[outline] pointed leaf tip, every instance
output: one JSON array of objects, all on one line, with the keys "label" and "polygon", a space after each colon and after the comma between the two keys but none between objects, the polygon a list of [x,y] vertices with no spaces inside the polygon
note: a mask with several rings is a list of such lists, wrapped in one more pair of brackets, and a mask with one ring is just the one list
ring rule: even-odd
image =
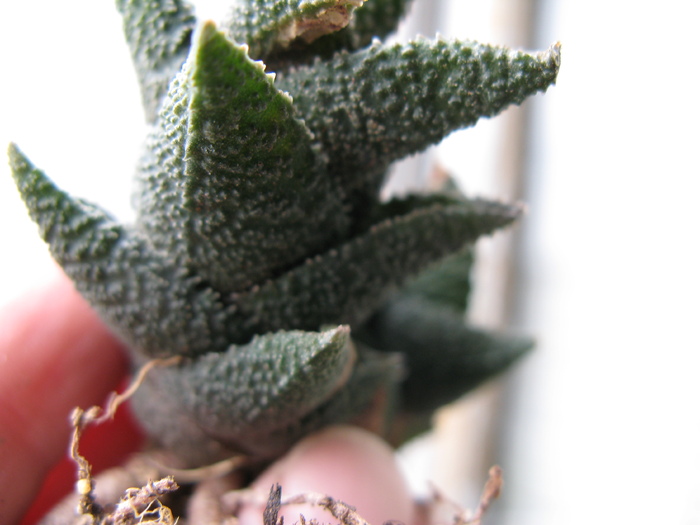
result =
[{"label": "pointed leaf tip", "polygon": [[359,341],[386,352],[400,352],[405,356],[409,373],[402,386],[403,409],[413,413],[429,413],[504,371],[531,349],[534,343],[528,338],[498,335],[465,325],[464,314],[448,305],[415,295],[403,294],[391,300],[364,325],[357,330],[356,337]]},{"label": "pointed leaf tip", "polygon": [[7,152],[10,167],[13,173],[13,177],[17,178],[21,173],[29,168],[30,164],[26,156],[22,152],[15,142],[9,142]]},{"label": "pointed leaf tip", "polygon": [[[301,418],[326,401],[349,381],[355,361],[355,352],[349,338],[349,330],[346,325],[322,332],[282,331],[254,337],[248,344],[231,347],[224,353],[212,352],[187,362],[180,366],[159,370],[152,375],[169,398],[177,400],[183,415],[205,430],[208,435],[241,444],[264,428],[269,432],[296,425]],[[265,438],[262,442],[246,444],[246,448],[261,448]]]},{"label": "pointed leaf tip", "polygon": [[210,20],[205,21],[197,28],[193,37],[193,43],[200,46],[205,44],[213,40],[219,36],[222,36],[218,30],[216,24]]},{"label": "pointed leaf tip", "polygon": [[454,131],[474,125],[479,119],[494,116],[513,104],[520,104],[526,97],[546,90],[556,79],[560,58],[559,45],[554,45],[546,52],[530,53],[468,41],[439,41],[417,40],[406,44],[376,45],[355,53],[339,53],[324,61],[293,69],[278,79],[277,88],[294,93],[296,110],[330,158],[329,171],[341,184],[353,207],[361,207],[376,194],[391,162],[420,151],[440,141]]},{"label": "pointed leaf tip", "polygon": [[429,198],[426,206],[417,205],[401,214],[387,217],[371,226],[366,232],[295,267],[280,276],[250,290],[232,295],[228,322],[230,340],[237,341],[245,340],[253,334],[293,328],[312,330],[326,323],[362,323],[394,291],[413,277],[443,258],[475,242],[479,236],[489,234],[511,223],[518,216],[518,208],[482,200],[435,202]]},{"label": "pointed leaf tip", "polygon": [[116,223],[106,212],[91,204],[73,197],[60,189],[39,169],[34,166],[15,145],[11,144],[8,150],[14,179],[31,217],[38,225],[41,236],[48,244],[52,255],[82,294],[103,318],[131,347],[147,355],[192,354],[227,348],[221,337],[221,308],[218,302],[218,295],[181,269],[173,266],[172,261],[155,251],[141,233]]},{"label": "pointed leaf tip", "polygon": [[28,162],[26,158],[15,143],[10,142],[7,149],[8,161],[15,183],[19,186],[18,178],[20,174],[26,171],[28,166]]},{"label": "pointed leaf tip", "polygon": [[325,249],[332,240],[347,228],[339,190],[325,173],[325,159],[313,146],[310,132],[297,117],[289,96],[276,89],[262,62],[253,61],[245,52],[245,48],[235,44],[209,21],[198,29],[193,48],[184,69],[172,84],[149,146],[155,154],[144,159],[139,175],[146,189],[141,193],[139,209],[141,223],[156,247],[170,253],[221,292],[245,289],[303,260],[308,254]]}]

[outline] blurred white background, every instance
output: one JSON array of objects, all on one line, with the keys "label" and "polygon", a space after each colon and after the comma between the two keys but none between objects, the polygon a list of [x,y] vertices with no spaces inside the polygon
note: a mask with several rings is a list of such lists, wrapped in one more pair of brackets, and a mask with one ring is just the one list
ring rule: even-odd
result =
[{"label": "blurred white background", "polygon": [[[490,521],[504,525],[651,524],[700,524],[700,345],[698,329],[700,287],[698,238],[700,181],[697,28],[700,4],[691,0],[663,2],[540,0],[536,25],[536,47],[543,48],[558,40],[563,43],[563,60],[558,85],[528,104],[532,116],[523,171],[525,178],[524,196],[530,211],[522,224],[514,323],[538,339],[537,351],[511,375],[502,442],[496,456],[506,472],[506,490]],[[28,1],[0,3],[0,145],[14,141],[65,190],[97,202],[119,216],[129,219],[130,178],[144,132],[138,92],[112,1],[76,0],[69,2]],[[54,269],[15,192],[4,161],[0,165],[0,303],[47,278]],[[467,188],[484,189],[483,174],[499,166],[492,145],[498,118],[454,136],[434,155],[464,179]],[[498,32],[502,18],[520,6],[516,0],[454,0],[446,6],[443,34],[504,42]],[[200,2],[204,14],[218,19],[227,2]]]}]

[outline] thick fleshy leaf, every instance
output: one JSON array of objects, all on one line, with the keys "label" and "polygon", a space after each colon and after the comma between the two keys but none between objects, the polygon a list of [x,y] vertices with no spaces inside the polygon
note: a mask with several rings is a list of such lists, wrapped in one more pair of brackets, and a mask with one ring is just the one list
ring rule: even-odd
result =
[{"label": "thick fleshy leaf", "polygon": [[191,36],[196,23],[192,8],[188,3],[181,0],[117,0],[116,4],[124,22],[124,31],[141,87],[142,100],[147,120],[152,123],[156,118],[161,101],[166,93],[169,83],[181,68],[189,52]]},{"label": "thick fleshy leaf", "polygon": [[255,337],[247,345],[231,346],[225,353],[210,353],[176,366],[162,369],[152,372],[150,381],[169,394],[207,434],[233,444],[260,427],[270,430],[288,426],[327,400],[347,382],[354,366],[355,353],[350,342],[348,327],[339,327],[325,332],[280,332]]},{"label": "thick fleshy leaf", "polygon": [[232,341],[244,340],[253,334],[292,328],[313,330],[324,324],[335,323],[354,325],[367,319],[399,286],[440,260],[474,242],[478,238],[510,223],[519,215],[519,208],[492,202],[474,200],[448,205],[437,204],[426,207],[418,207],[410,213],[385,220],[375,225],[365,233],[334,249],[310,259],[276,279],[267,282],[249,291],[229,297],[229,337]]},{"label": "thick fleshy leaf", "polygon": [[[298,438],[325,425],[346,420],[365,410],[380,387],[395,385],[401,368],[396,356],[380,354],[361,355],[357,361],[347,326],[320,332],[282,332],[256,337],[247,345],[233,346],[225,353],[205,355],[177,366],[151,371],[133,400],[134,409],[146,426],[161,434],[166,445],[194,464],[213,462],[235,451],[264,458],[280,454]],[[176,412],[178,416],[165,422],[160,414]]]},{"label": "thick fleshy leaf", "polygon": [[[442,305],[453,309],[463,315],[468,306],[468,302],[471,289],[471,273],[474,260],[474,249],[470,246],[445,258],[438,264],[421,273],[418,277],[410,281],[400,291],[401,296],[415,296],[433,301]],[[446,176],[438,193],[433,194],[423,199],[440,199],[444,202],[463,202],[465,197],[451,177]],[[398,201],[399,205],[405,206],[402,201],[410,201],[411,196]],[[392,206],[391,201],[383,207]]]},{"label": "thick fleshy leaf", "polygon": [[229,34],[233,40],[250,46],[250,56],[256,59],[265,59],[275,51],[288,49],[291,44],[298,42],[308,44],[327,34],[335,32],[347,26],[350,21],[353,10],[363,4],[364,0],[242,0],[237,3],[230,18],[225,24],[228,28]]},{"label": "thick fleshy leaf", "polygon": [[400,293],[406,296],[415,296],[423,298],[452,309],[462,316],[467,309],[470,290],[470,274],[474,258],[474,250],[468,248],[446,258],[438,265],[424,272],[402,289]]},{"label": "thick fleshy leaf", "polygon": [[489,379],[502,372],[531,348],[534,344],[530,339],[505,336],[469,327],[465,323],[463,314],[448,306],[416,296],[401,295],[386,305],[358,330],[356,336],[358,340],[378,350],[403,353],[408,371],[407,377],[401,386],[402,410],[413,413],[429,413],[441,406],[454,400]]},{"label": "thick fleshy leaf", "polygon": [[151,246],[139,233],[115,223],[103,210],[63,193],[12,144],[9,149],[10,163],[17,186],[33,220],[38,224],[42,238],[48,243],[53,256],[83,295],[114,330],[136,350],[150,356],[181,355],[195,354],[225,348],[222,307],[217,294],[202,286],[201,280],[174,266]]},{"label": "thick fleshy leaf", "polygon": [[[374,352],[356,344],[358,352],[358,361],[349,382],[326,402],[291,426],[268,433],[261,430],[249,438],[252,443],[266,443],[269,451],[277,450],[278,454],[303,437],[325,426],[349,422],[368,428],[377,432],[381,432],[381,421],[387,422],[394,405],[399,383],[404,377],[403,357],[397,354]],[[371,421],[378,418],[380,422]]]},{"label": "thick fleshy leaf", "polygon": [[331,159],[329,172],[340,179],[346,194],[364,206],[368,198],[375,198],[387,167],[392,162],[436,143],[453,131],[473,125],[479,118],[493,116],[512,104],[519,104],[528,96],[545,89],[555,81],[560,61],[559,46],[534,54],[471,42],[419,40],[406,45],[385,46],[377,42],[362,52],[337,54],[330,60],[291,70],[280,77],[278,87],[293,94],[297,110]]},{"label": "thick fleshy leaf", "polygon": [[192,54],[183,70],[171,87],[141,170],[142,185],[139,220],[156,246],[166,251],[221,292],[245,289],[302,261],[308,254],[324,250],[344,232],[348,220],[343,211],[340,193],[325,173],[325,162],[312,146],[311,137],[304,124],[295,118],[290,97],[274,88],[272,77],[264,73],[264,65],[249,59],[244,48],[234,45],[210,23],[204,25],[196,36]]},{"label": "thick fleshy leaf", "polygon": [[[379,203],[379,189],[392,162],[440,141],[446,134],[494,114],[553,83],[559,66],[559,47],[533,55],[469,42],[421,41],[402,46],[369,42],[392,31],[412,0],[323,0],[240,0],[230,27],[231,41],[208,22],[196,31],[192,9],[181,0],[116,0],[143,92],[144,104],[153,128],[139,171],[136,226],[120,226],[101,210],[59,190],[14,147],[10,149],[11,163],[20,192],[56,259],[103,318],[131,346],[136,367],[152,357],[183,355],[176,367],[152,370],[133,401],[135,409],[149,433],[193,468],[242,451],[265,461],[279,455],[303,436],[328,424],[353,421],[396,391],[405,370],[409,374],[403,388],[405,414],[424,422],[427,412],[508,367],[529,345],[528,341],[498,337],[466,327],[462,321],[471,246],[476,239],[514,221],[520,208],[482,201],[431,195]],[[249,57],[265,59],[279,75],[271,74]],[[350,343],[347,325],[352,325],[360,339]]]}]

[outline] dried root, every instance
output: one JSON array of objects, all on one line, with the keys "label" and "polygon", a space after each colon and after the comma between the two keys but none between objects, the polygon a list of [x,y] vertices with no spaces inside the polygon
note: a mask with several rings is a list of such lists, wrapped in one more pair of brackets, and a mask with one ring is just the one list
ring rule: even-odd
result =
[{"label": "dried root", "polygon": [[[263,514],[263,525],[284,525],[284,520],[278,515],[282,506],[300,504],[305,504],[321,507],[342,525],[371,525],[351,505],[326,495],[315,493],[306,493],[283,499],[281,493],[281,487],[278,483],[271,488]],[[489,472],[489,477],[484,488],[476,511],[465,509],[450,501],[434,489],[432,498],[428,505],[434,511],[436,507],[448,505],[452,509],[452,525],[481,525],[483,517],[491,504],[499,495],[503,485],[502,472],[500,467],[494,465]],[[222,500],[231,514],[235,514],[237,509],[246,504],[257,504],[260,496],[249,489],[244,489],[231,492],[223,496]],[[315,519],[307,521],[301,514],[299,525],[318,525]],[[438,523],[428,519],[427,524]]]},{"label": "dried root", "polygon": [[[95,481],[91,472],[91,465],[78,451],[79,441],[83,431],[87,425],[98,420],[99,408],[94,406],[86,412],[79,408],[74,409],[71,417],[74,431],[70,447],[70,456],[78,467],[78,479],[76,483],[76,492],[79,499],[74,511],[78,514],[73,521],[80,524],[101,525],[135,525],[139,524],[172,525],[176,523],[171,510],[159,501],[162,497],[175,491],[179,488],[172,475],[153,481],[149,480],[140,488],[127,488],[118,503],[109,506],[98,503],[95,493]],[[56,522],[57,518],[49,516],[48,523]]]},{"label": "dried root", "polygon": [[502,469],[498,466],[492,466],[489,471],[489,477],[483,489],[477,509],[473,512],[469,509],[463,509],[457,504],[449,500],[442,494],[437,489],[433,488],[432,500],[428,504],[432,515],[437,507],[446,506],[451,507],[453,516],[452,525],[481,525],[482,519],[492,502],[500,495],[503,485]]},{"label": "dried root", "polygon": [[[100,407],[94,406],[87,410],[75,408],[70,416],[73,432],[69,449],[69,456],[76,463],[77,469],[76,493],[78,500],[71,517],[66,517],[65,506],[60,506],[43,520],[44,524],[61,523],[74,523],[82,525],[134,525],[139,524],[172,525],[176,522],[170,509],[162,504],[160,498],[177,490],[178,486],[171,475],[154,481],[148,479],[141,488],[126,488],[122,497],[116,504],[106,505],[98,503],[95,492],[95,480],[92,475],[92,469],[88,460],[79,453],[79,445],[82,434],[88,425],[101,423],[113,417],[118,407],[133,395],[143,381],[149,370],[156,366],[169,366],[176,363],[180,357],[170,359],[149,361],[139,372],[129,388],[122,394],[115,394],[110,398],[104,411]],[[141,476],[124,469],[122,478],[128,479]],[[142,473],[146,470],[153,470],[140,467],[135,469]]]},{"label": "dried root", "polygon": [[159,498],[174,491],[179,488],[172,477],[167,477],[157,481],[148,483],[141,488],[129,488],[114,510],[108,515],[104,516],[102,521],[97,523],[108,525],[121,525],[142,524],[146,523],[162,525],[172,525],[176,522],[170,509],[162,504]]},{"label": "dried root", "polygon": [[[169,468],[154,460],[153,456],[137,456],[124,466],[100,476],[100,494],[96,494],[96,482],[92,475],[90,463],[79,452],[79,442],[84,429],[91,424],[99,424],[113,417],[118,407],[132,396],[144,379],[149,370],[156,366],[167,366],[177,363],[179,357],[165,360],[153,360],[146,364],[139,372],[129,388],[124,393],[110,397],[104,412],[99,406],[85,410],[76,407],[71,415],[73,433],[69,450],[70,457],[77,465],[78,478],[74,498],[65,502],[43,520],[41,525],[139,525],[143,524],[164,525],[187,524],[174,516],[170,508],[163,504],[162,499],[178,489],[173,473],[181,483],[197,483],[187,503],[187,523],[194,525],[205,522],[209,524],[233,525],[237,523],[237,513],[242,504],[259,503],[259,495],[248,489],[232,490],[231,478],[225,476],[245,464],[245,457],[236,457],[199,469],[185,470]],[[285,525],[279,514],[282,505],[306,504],[321,507],[342,525],[371,525],[350,505],[326,495],[315,493],[306,493],[283,499],[280,485],[273,485],[263,512],[263,525]],[[482,519],[491,503],[500,493],[503,484],[501,469],[495,465],[490,471],[476,512],[461,508],[436,490],[427,505],[430,515],[438,507],[451,507],[452,525],[481,525]],[[300,514],[300,525],[319,525],[315,520],[307,520]],[[142,485],[134,489],[130,484]]]}]

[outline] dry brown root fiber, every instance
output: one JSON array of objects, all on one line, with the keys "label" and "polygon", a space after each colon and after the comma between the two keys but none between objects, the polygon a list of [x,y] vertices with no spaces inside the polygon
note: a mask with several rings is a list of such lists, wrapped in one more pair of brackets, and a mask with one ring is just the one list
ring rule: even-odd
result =
[{"label": "dry brown root fiber", "polygon": [[[259,500],[260,494],[251,489],[233,490],[242,484],[230,474],[244,463],[245,458],[233,458],[208,467],[192,470],[180,470],[164,467],[162,458],[155,453],[136,455],[123,466],[108,470],[96,478],[92,476],[90,463],[78,451],[82,431],[90,424],[100,423],[113,416],[116,408],[133,394],[148,371],[155,366],[169,366],[171,361],[150,361],[137,375],[131,387],[123,394],[113,396],[104,411],[97,406],[85,411],[77,407],[71,416],[73,432],[69,453],[77,466],[78,476],[75,492],[43,519],[41,525],[196,525],[233,525],[238,523],[238,512],[242,504]],[[303,504],[322,509],[336,522],[346,525],[371,525],[352,506],[330,496],[316,493],[303,493],[283,500],[281,486],[275,482],[270,492],[263,513],[263,525],[283,525],[284,521],[280,514],[280,507]],[[502,486],[502,476],[500,467],[492,467],[478,506],[474,512],[460,508],[435,491],[430,501],[422,505],[421,523],[438,523],[439,510],[448,507],[452,525],[479,525],[490,504],[500,493]],[[179,489],[176,479],[181,483],[191,483],[191,493],[180,497],[178,505],[184,515],[177,518],[167,505],[169,497]],[[326,522],[298,515],[301,525]]]}]

